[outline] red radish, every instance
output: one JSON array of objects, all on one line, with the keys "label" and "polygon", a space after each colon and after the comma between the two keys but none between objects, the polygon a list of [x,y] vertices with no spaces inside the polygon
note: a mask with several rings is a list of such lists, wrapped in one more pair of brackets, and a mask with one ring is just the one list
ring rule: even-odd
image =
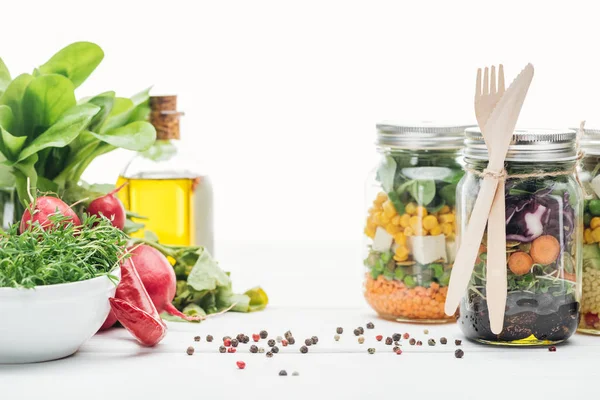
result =
[{"label": "red radish", "polygon": [[132,255],[130,259],[133,262],[145,288],[159,313],[164,311],[170,314],[184,319],[188,321],[197,321],[203,318],[198,316],[193,317],[185,315],[175,308],[171,303],[176,294],[176,276],[172,266],[164,255],[152,247],[147,245],[140,245],[128,249]]},{"label": "red radish", "polygon": [[95,215],[99,216],[102,215],[111,220],[112,225],[121,230],[123,230],[125,224],[126,216],[125,208],[120,200],[114,196],[119,191],[128,183],[126,182],[111,192],[92,201],[87,208],[87,213],[91,215]]},{"label": "red radish", "polygon": [[48,218],[52,215],[60,214],[68,218],[64,223],[65,224],[71,222],[75,225],[81,225],[80,219],[68,205],[58,198],[46,196],[42,196],[37,198],[23,214],[20,224],[20,232],[22,233],[28,229],[37,221],[43,229],[47,228],[52,223]]},{"label": "red radish", "polygon": [[107,318],[99,330],[100,331],[106,330],[112,327],[117,322],[117,318],[113,311],[111,310]]}]

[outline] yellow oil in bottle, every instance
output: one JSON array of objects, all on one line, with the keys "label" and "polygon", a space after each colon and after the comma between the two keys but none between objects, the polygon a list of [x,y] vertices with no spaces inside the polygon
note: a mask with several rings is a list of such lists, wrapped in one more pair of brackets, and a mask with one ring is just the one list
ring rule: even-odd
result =
[{"label": "yellow oil in bottle", "polygon": [[143,220],[135,221],[145,224],[145,229],[132,234],[133,237],[143,237],[146,229],[156,234],[161,243],[172,245],[182,245],[186,246],[195,244],[194,207],[194,192],[199,178],[146,179],[126,178],[120,175],[117,185],[129,182],[118,194],[126,209],[147,218]]}]

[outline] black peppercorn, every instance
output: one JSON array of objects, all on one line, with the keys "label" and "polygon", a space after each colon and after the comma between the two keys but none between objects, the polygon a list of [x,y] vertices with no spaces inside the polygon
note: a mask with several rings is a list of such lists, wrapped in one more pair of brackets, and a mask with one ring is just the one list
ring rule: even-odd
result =
[{"label": "black peppercorn", "polygon": [[214,338],[213,337],[212,335],[207,335],[206,340],[208,342],[212,342]]},{"label": "black peppercorn", "polygon": [[306,340],[305,338],[305,345],[307,346],[311,346],[312,344],[313,343],[311,338],[307,338]]},{"label": "black peppercorn", "polygon": [[261,332],[260,330],[260,338],[265,339],[268,337],[268,334],[266,330],[262,330]]},{"label": "black peppercorn", "polygon": [[269,347],[271,347],[275,346],[276,343],[274,339],[269,339],[267,343]]},{"label": "black peppercorn", "polygon": [[416,344],[416,340],[413,338],[412,337],[409,341],[410,346],[411,345],[415,345]]},{"label": "black peppercorn", "polygon": [[236,337],[236,338],[238,341],[239,342],[243,342],[243,339],[245,335],[243,333],[239,333]]},{"label": "black peppercorn", "polygon": [[399,333],[394,333],[392,337],[394,341],[400,341],[402,337],[403,336]]},{"label": "black peppercorn", "polygon": [[447,344],[447,338],[443,337],[440,338],[440,343],[444,345]]},{"label": "black peppercorn", "polygon": [[342,334],[343,332],[343,328],[341,327],[337,327],[336,332],[338,334]]},{"label": "black peppercorn", "polygon": [[311,341],[312,339],[312,344],[317,344],[318,342],[318,337],[316,336],[312,336]]},{"label": "black peppercorn", "polygon": [[372,322],[370,322],[366,324],[367,329],[374,329],[375,326],[374,325]]},{"label": "black peppercorn", "polygon": [[288,340],[288,344],[290,345],[294,345],[295,343],[295,338],[291,336],[286,340]]},{"label": "black peppercorn", "polygon": [[304,354],[306,354],[308,351],[308,347],[306,346],[301,346],[300,348],[300,352]]},{"label": "black peppercorn", "polygon": [[428,341],[428,345],[431,346],[435,346],[436,344],[435,340],[433,339],[429,339]]},{"label": "black peppercorn", "polygon": [[290,330],[289,330],[285,332],[284,335],[284,336],[288,341],[289,343],[289,338],[293,336]]},{"label": "black peppercorn", "polygon": [[417,347],[418,346],[422,346],[422,340],[421,342],[420,340],[416,342]]},{"label": "black peppercorn", "polygon": [[233,347],[237,347],[239,343],[238,339],[232,339],[231,342],[231,346]]},{"label": "black peppercorn", "polygon": [[361,334],[360,330],[359,329],[355,329],[353,332],[355,336],[360,336]]},{"label": "black peppercorn", "polygon": [[385,341],[385,344],[388,345],[392,345],[393,341],[391,337],[387,337]]},{"label": "black peppercorn", "polygon": [[459,349],[458,348],[455,352],[455,357],[458,358],[462,358],[464,354],[463,350]]},{"label": "black peppercorn", "polygon": [[394,346],[393,349],[394,352],[396,352],[401,349],[400,348],[399,346]]},{"label": "black peppercorn", "polygon": [[455,343],[456,346],[460,346],[462,344],[462,340],[457,339],[456,338]]},{"label": "black peppercorn", "polygon": [[190,346],[189,346],[186,351],[187,354],[189,355],[193,355],[195,350],[194,351],[194,347]]},{"label": "black peppercorn", "polygon": [[277,346],[273,346],[271,349],[272,354],[273,353],[277,353],[279,352],[279,348]]},{"label": "black peppercorn", "polygon": [[195,336],[194,339],[194,341],[199,342],[201,339],[201,337],[199,336]]},{"label": "black peppercorn", "polygon": [[279,376],[287,376],[287,372],[285,370],[281,370],[279,373]]},{"label": "black peppercorn", "polygon": [[270,351],[266,353],[266,357],[269,358],[273,357],[273,353]]},{"label": "black peppercorn", "polygon": [[224,346],[220,346],[219,348],[219,352],[221,353],[225,353],[227,350],[228,349]]},{"label": "black peppercorn", "polygon": [[370,354],[374,354],[375,352],[375,348],[368,348],[368,353]]},{"label": "black peppercorn", "polygon": [[361,327],[356,328],[360,331],[360,334],[364,334],[364,329],[365,328]]},{"label": "black peppercorn", "polygon": [[253,353],[257,353],[258,351],[258,347],[255,345],[251,345],[250,348],[250,352]]}]

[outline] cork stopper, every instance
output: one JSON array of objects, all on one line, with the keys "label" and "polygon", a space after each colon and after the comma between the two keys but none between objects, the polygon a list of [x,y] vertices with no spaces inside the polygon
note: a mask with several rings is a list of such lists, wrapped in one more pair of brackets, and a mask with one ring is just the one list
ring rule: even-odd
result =
[{"label": "cork stopper", "polygon": [[180,130],[179,123],[180,117],[184,113],[177,111],[177,96],[172,95],[170,96],[150,96],[150,102],[151,112],[150,117],[150,121],[157,131],[157,140],[163,140],[180,139]]}]

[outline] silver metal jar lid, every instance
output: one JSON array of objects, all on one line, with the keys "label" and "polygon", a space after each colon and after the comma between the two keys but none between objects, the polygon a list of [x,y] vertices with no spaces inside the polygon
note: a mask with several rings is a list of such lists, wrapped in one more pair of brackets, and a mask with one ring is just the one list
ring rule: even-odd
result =
[{"label": "silver metal jar lid", "polygon": [[409,124],[390,122],[383,122],[376,125],[377,131],[377,146],[381,148],[394,149],[462,149],[464,141],[464,130],[475,125],[442,124],[426,121],[418,123]]},{"label": "silver metal jar lid", "polygon": [[[561,130],[553,129],[516,129],[513,134],[513,138],[509,147],[506,158],[507,161],[530,162],[546,162],[575,160],[577,158],[576,131],[568,129]],[[486,146],[479,128],[468,128],[465,132],[465,147],[464,154],[466,158],[484,160],[488,160],[488,154]]]},{"label": "silver metal jar lid", "polygon": [[580,145],[585,155],[586,154],[600,155],[600,129],[596,128],[586,128],[583,130],[583,134],[580,139]]}]

